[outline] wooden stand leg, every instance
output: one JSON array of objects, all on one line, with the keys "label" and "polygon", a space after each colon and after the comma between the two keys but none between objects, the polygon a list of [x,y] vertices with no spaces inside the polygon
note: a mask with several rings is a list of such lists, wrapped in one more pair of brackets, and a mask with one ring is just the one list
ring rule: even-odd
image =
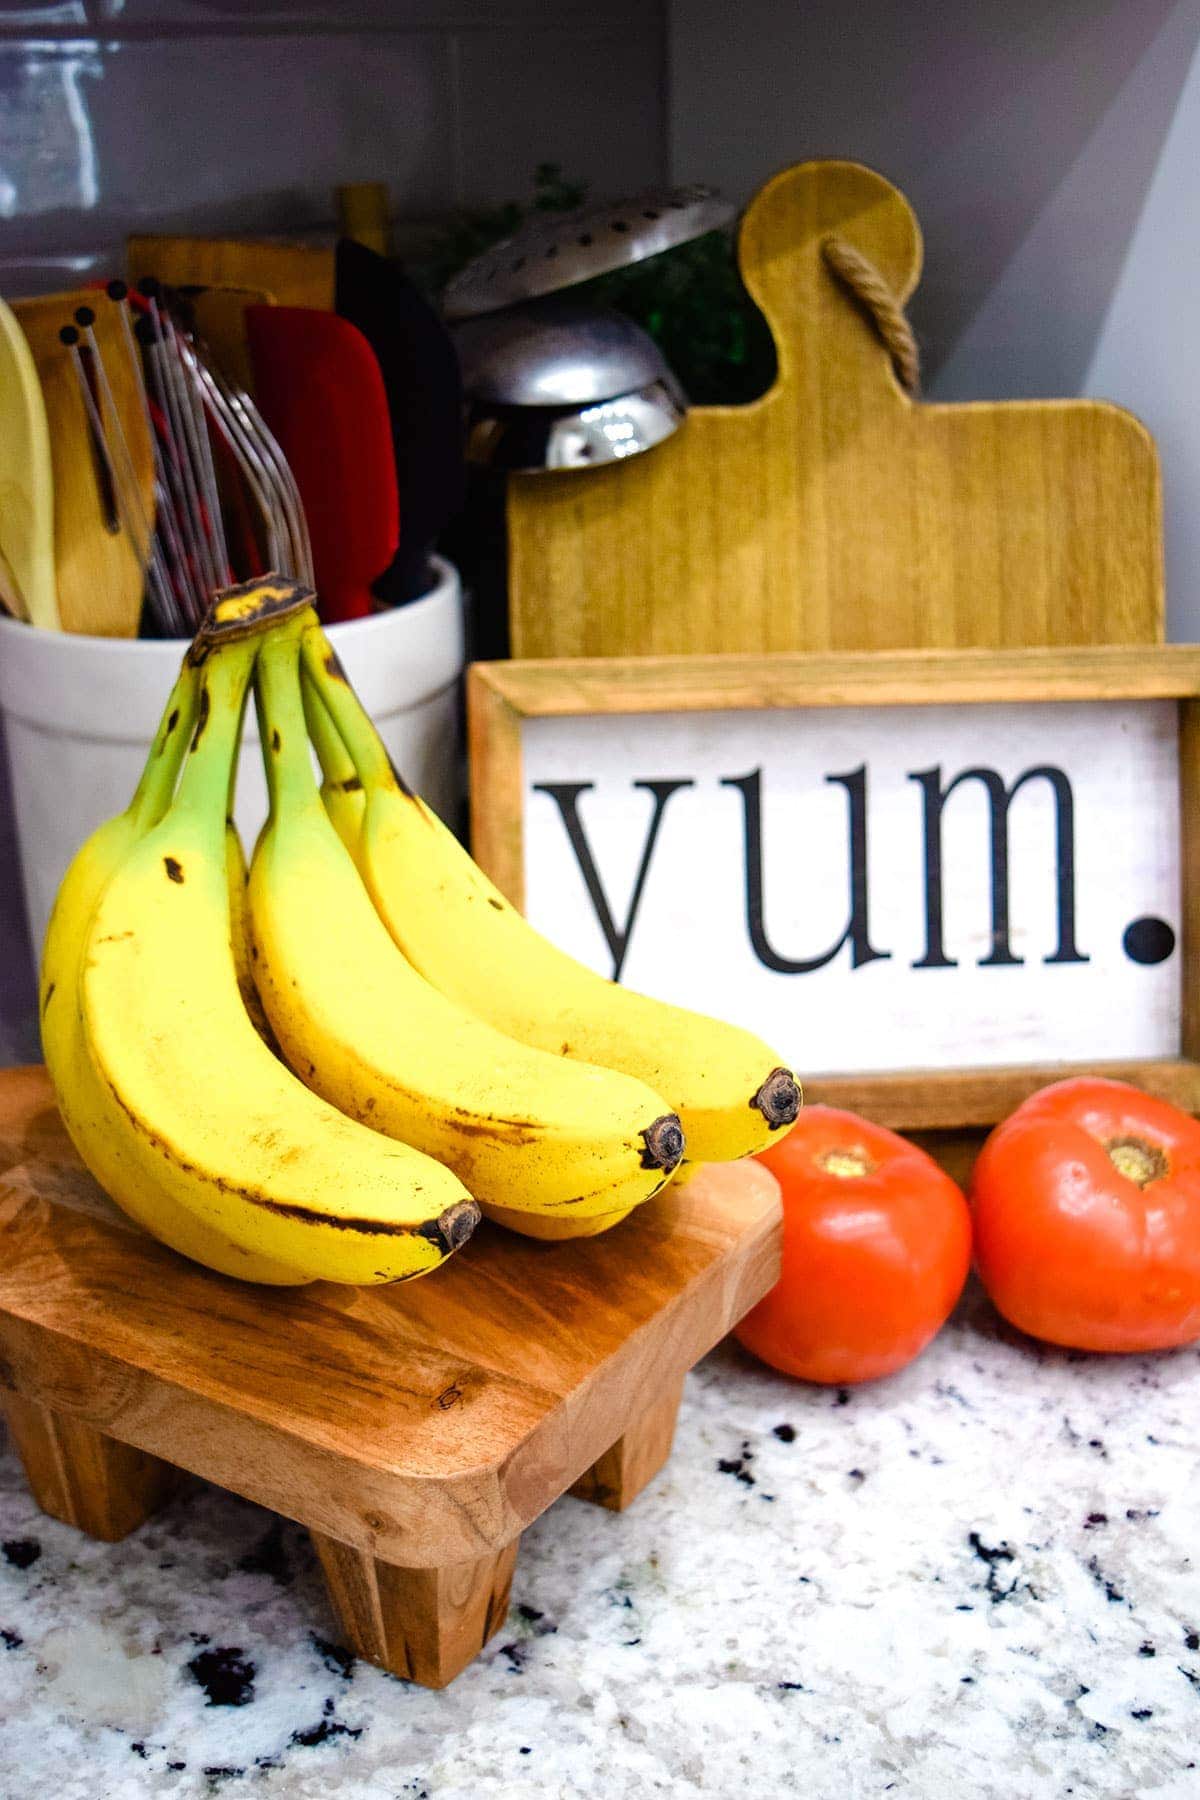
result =
[{"label": "wooden stand leg", "polygon": [[14,1394],[4,1394],[2,1406],[36,1503],[43,1511],[101,1541],[118,1541],[143,1522],[172,1495],[181,1473],[168,1463],[105,1435],[89,1425]]},{"label": "wooden stand leg", "polygon": [[659,1397],[569,1490],[573,1495],[614,1510],[624,1510],[665,1464],[671,1450],[684,1378],[680,1377],[664,1388]]},{"label": "wooden stand leg", "polygon": [[402,1677],[429,1688],[444,1688],[478,1653],[506,1618],[519,1540],[479,1560],[431,1568],[410,1569],[383,1563],[366,1553],[318,1533],[311,1534],[346,1642],[357,1654]]}]

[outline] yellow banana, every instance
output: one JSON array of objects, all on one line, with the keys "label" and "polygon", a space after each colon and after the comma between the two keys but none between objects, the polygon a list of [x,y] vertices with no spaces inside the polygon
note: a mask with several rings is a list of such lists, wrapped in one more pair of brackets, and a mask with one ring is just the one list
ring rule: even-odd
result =
[{"label": "yellow banana", "polygon": [[280,1272],[273,1278],[371,1283],[416,1276],[437,1266],[471,1234],[479,1210],[452,1174],[428,1157],[346,1118],[299,1083],[257,1036],[240,996],[232,947],[225,831],[227,788],[257,643],[234,633],[230,641],[204,643],[196,726],[177,793],[165,816],[127,851],[109,880],[92,917],[81,986],[84,1030],[99,1088],[110,1098],[112,1130],[120,1133],[124,1178],[113,1198],[126,1205],[140,1180],[150,1180],[178,1206]]},{"label": "yellow banana", "polygon": [[612,1222],[658,1190],[681,1159],[683,1143],[678,1121],[647,1086],[623,1074],[561,1059],[513,1042],[425,982],[393,944],[321,803],[313,777],[299,681],[298,635],[281,628],[261,648],[255,685],[271,800],[271,814],[254,853],[248,890],[259,992],[283,1053],[303,1080],[344,1111],[436,1156],[459,1175],[486,1211],[502,1207],[520,1229],[530,1216],[561,1218],[564,1236]]},{"label": "yellow banana", "polygon": [[77,1150],[97,1180],[142,1227],[180,1253],[221,1272],[264,1283],[285,1284],[309,1279],[292,1269],[252,1253],[179,1204],[164,1185],[129,1165],[127,1122],[96,1078],[82,1025],[80,983],[90,923],[101,894],[131,848],[157,820],[169,802],[195,720],[199,671],[187,660],[167,705],[138,788],[128,810],[100,826],[77,852],[58,891],[43,949],[39,995],[43,1051],[56,1091],[59,1108]]},{"label": "yellow banana", "polygon": [[231,946],[238,989],[249,1018],[258,1034],[275,1055],[278,1048],[254,981],[253,958],[246,893],[248,870],[242,843],[233,819],[229,817],[226,823],[226,857]]},{"label": "yellow banana", "polygon": [[363,786],[326,705],[310,679],[302,680],[303,705],[308,732],[318,755],[323,775],[320,795],[327,814],[346,848],[357,861],[359,840],[365,807]]},{"label": "yellow banana", "polygon": [[[504,899],[436,815],[404,785],[322,634],[311,628],[302,641],[306,684],[323,707],[310,700],[309,715],[325,777],[325,802],[349,815],[361,786],[361,816],[353,827],[339,819],[339,829],[351,837],[362,877],[393,940],[429,982],[509,1036],[545,1051],[626,1072],[662,1094],[681,1119],[691,1160],[724,1162],[761,1149],[796,1118],[802,1096],[795,1078],[763,1042],[747,1030],[635,993],[599,976],[547,941]],[[319,710],[336,725],[337,738],[320,725]]]}]

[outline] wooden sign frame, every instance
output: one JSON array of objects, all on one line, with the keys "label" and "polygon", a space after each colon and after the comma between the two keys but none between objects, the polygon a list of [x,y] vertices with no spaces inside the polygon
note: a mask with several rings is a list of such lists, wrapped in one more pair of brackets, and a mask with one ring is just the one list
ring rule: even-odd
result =
[{"label": "wooden sign frame", "polygon": [[[521,907],[524,897],[522,725],[529,718],[773,709],[980,704],[1002,702],[1173,701],[1179,704],[1181,1037],[1179,1056],[1088,1064],[1088,1071],[1130,1081],[1192,1112],[1200,1113],[1200,647],[1148,645],[1055,649],[932,651],[535,660],[473,665],[467,679],[473,850],[479,864],[511,902]],[[991,1125],[1046,1083],[1083,1071],[1083,1065],[1056,1063],[805,1079],[807,1099],[849,1108],[897,1129],[931,1130]]]}]

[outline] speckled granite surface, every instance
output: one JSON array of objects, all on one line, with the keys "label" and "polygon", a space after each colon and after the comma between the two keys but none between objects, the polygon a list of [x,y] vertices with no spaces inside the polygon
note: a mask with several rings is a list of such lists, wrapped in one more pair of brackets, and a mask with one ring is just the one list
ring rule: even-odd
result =
[{"label": "speckled granite surface", "polygon": [[34,1512],[11,1450],[0,1453],[0,1795],[103,1800],[149,1795],[380,1800],[781,1795],[955,1797],[1194,1797],[1200,1795],[1200,1353],[1127,1360],[1072,1358],[1015,1339],[975,1291],[924,1359],[889,1383],[851,1393],[805,1389],[763,1371],[731,1346],[717,1351],[689,1380],[672,1463],[623,1518],[565,1499],[525,1535],[508,1623],[479,1662],[442,1695],[407,1686],[340,1652],[304,1532],[198,1484],[122,1546],[94,1545]]}]

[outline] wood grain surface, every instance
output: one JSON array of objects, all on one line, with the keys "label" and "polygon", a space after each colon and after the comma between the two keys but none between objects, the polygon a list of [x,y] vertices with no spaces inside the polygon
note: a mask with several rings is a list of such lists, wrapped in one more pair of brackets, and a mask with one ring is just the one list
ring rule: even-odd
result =
[{"label": "wood grain surface", "polygon": [[680,1378],[664,1387],[659,1397],[631,1423],[616,1442],[570,1489],[575,1496],[616,1511],[624,1511],[665,1464],[672,1448],[683,1384]]},{"label": "wood grain surface", "polygon": [[518,1540],[474,1560],[432,1568],[399,1568],[372,1558],[369,1554],[313,1533],[313,1540],[345,1641],[357,1654],[425,1687],[442,1688],[469,1663],[505,1620],[519,1544]]},{"label": "wood grain surface", "polygon": [[915,288],[923,259],[919,225],[907,200],[881,176],[852,162],[811,162],[778,174],[753,200],[740,227],[739,262],[747,288],[768,319],[778,350],[778,379],[766,396],[744,407],[695,407],[678,433],[649,453],[591,471],[514,476],[508,492],[512,654],[523,657],[1157,641],[1164,632],[1160,481],[1154,441],[1133,416],[1099,400],[1060,400],[927,404],[905,394],[874,326],[827,267],[821,241],[833,232],[867,256],[902,302]]},{"label": "wood grain surface", "polygon": [[331,312],[334,307],[335,268],[333,247],[280,240],[141,234],[128,237],[126,249],[130,281],[151,277],[169,285],[264,289],[281,305],[308,307]]},{"label": "wood grain surface", "polygon": [[153,1514],[174,1491],[180,1479],[179,1470],[135,1448],[104,1435],[77,1418],[54,1413],[38,1404],[11,1393],[3,1396],[3,1411],[36,1501],[44,1512],[102,1541],[119,1541]]},{"label": "wood grain surface", "polygon": [[993,1124],[1006,1117],[1027,1098],[1053,1082],[1083,1073],[1133,1084],[1189,1112],[1200,1113],[1200,1061],[1183,1057],[1090,1062],[1085,1065],[1053,1063],[961,1070],[908,1070],[898,1073],[865,1073],[860,1076],[815,1076],[804,1080],[806,1103],[830,1105],[866,1115],[874,1121],[900,1131],[938,1131]]},{"label": "wood grain surface", "polygon": [[774,1282],[779,1268],[780,1212],[777,1185],[757,1163],[704,1168],[601,1238],[543,1245],[488,1226],[433,1279],[389,1287],[267,1290],[215,1276],[156,1244],[113,1208],[80,1165],[59,1119],[44,1069],[0,1071],[0,1388],[217,1483],[382,1561],[416,1568],[475,1561],[502,1548],[599,1459]]},{"label": "wood grain surface", "polygon": [[[82,289],[15,302],[13,309],[27,336],[42,386],[49,429],[54,497],[54,553],[60,623],[67,632],[132,638],[138,631],[144,583],[142,569],[154,507],[153,447],[136,377],[115,305],[93,290]],[[105,503],[86,409],[72,356],[59,340],[60,328],[72,324],[75,309],[87,305],[95,311],[94,333],[111,390],[112,406],[100,386],[96,399],[112,458],[119,458],[119,435],[124,434],[140,500],[138,517],[125,521]]]},{"label": "wood grain surface", "polygon": [[253,368],[248,345],[245,316],[247,307],[275,304],[275,296],[263,288],[211,286],[197,295],[193,303],[198,333],[219,372],[254,396]]},{"label": "wood grain surface", "polygon": [[[721,654],[504,661],[472,664],[468,674],[469,697],[482,708],[490,695],[522,717],[773,709],[800,706],[816,707],[1179,698],[1195,694],[1200,683],[1200,648],[1191,645],[1102,645],[1071,647],[928,649],[826,653]],[[482,718],[479,730],[499,734],[502,753],[513,743],[504,721]],[[487,745],[480,761],[494,761]]]}]

